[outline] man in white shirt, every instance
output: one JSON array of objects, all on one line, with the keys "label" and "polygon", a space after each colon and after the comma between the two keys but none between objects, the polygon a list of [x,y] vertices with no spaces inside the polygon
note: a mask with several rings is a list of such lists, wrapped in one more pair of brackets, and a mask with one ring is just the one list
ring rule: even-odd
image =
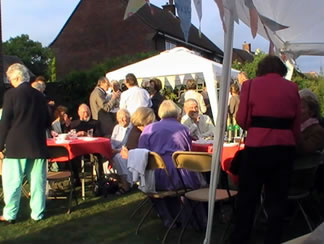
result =
[{"label": "man in white shirt", "polygon": [[192,138],[196,140],[211,137],[215,136],[214,135],[214,130],[215,128],[209,116],[201,114],[199,114],[198,104],[196,100],[191,98],[190,98],[185,101],[184,105],[184,109],[185,115],[181,118],[181,123],[189,128],[190,136],[191,134]]},{"label": "man in white shirt", "polygon": [[122,92],[120,100],[120,109],[127,109],[131,115],[135,112],[137,108],[142,107],[150,107],[153,105],[152,104],[149,93],[144,89],[139,87],[138,86],[137,80],[134,74],[131,73],[126,75],[126,77],[125,84],[128,89],[126,91]]},{"label": "man in white shirt", "polygon": [[198,92],[196,91],[197,85],[196,81],[193,79],[188,79],[186,82],[186,87],[187,91],[184,94],[182,99],[184,99],[184,101],[180,101],[180,103],[182,103],[191,98],[191,99],[195,99],[198,105],[199,111],[202,114],[206,113],[207,109],[203,96]]}]

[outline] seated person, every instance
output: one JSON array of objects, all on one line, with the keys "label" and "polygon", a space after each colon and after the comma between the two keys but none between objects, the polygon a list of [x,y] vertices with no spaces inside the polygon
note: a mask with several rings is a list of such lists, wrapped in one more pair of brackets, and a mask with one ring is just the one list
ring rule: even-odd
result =
[{"label": "seated person", "polygon": [[[324,147],[324,128],[320,125],[319,121],[320,115],[320,109],[318,101],[314,93],[313,93],[308,89],[303,89],[299,91],[301,102],[301,134],[298,142],[297,143],[297,152],[298,156],[295,162],[295,167],[298,167],[300,165],[311,164],[319,160],[319,155],[314,154],[314,152],[322,151]],[[319,165],[319,166],[315,180],[315,188],[320,192],[324,192],[324,164]]]},{"label": "seated person", "polygon": [[182,117],[181,122],[184,125],[189,128],[189,132],[191,137],[195,140],[197,140],[201,138],[204,138],[213,137],[215,128],[209,116],[207,115],[199,114],[198,104],[196,100],[191,98],[187,100],[186,100],[184,104],[184,111],[185,115]]},{"label": "seated person", "polygon": [[[78,109],[78,113],[79,119],[71,121],[70,129],[75,129],[77,133],[77,136],[87,136],[89,130],[92,130],[94,136],[99,136],[101,135],[100,130],[98,126],[98,121],[91,119],[91,115],[90,108],[85,104],[81,104]],[[74,183],[75,186],[80,186],[81,184],[79,176],[79,171],[81,163],[81,157],[77,157],[71,160],[72,164],[72,169],[74,177],[75,182]],[[98,171],[99,176],[103,175],[102,160],[101,156],[98,156],[98,161],[99,165],[97,165]]]},{"label": "seated person", "polygon": [[[138,148],[144,148],[157,153],[162,157],[173,183],[169,182],[168,178],[164,171],[160,170],[155,170],[155,184],[156,190],[171,190],[183,188],[183,183],[187,188],[196,189],[206,182],[201,182],[201,175],[194,172],[191,172],[184,169],[177,170],[172,161],[172,154],[176,151],[191,151],[191,138],[187,127],[178,122],[182,110],[171,100],[164,100],[161,104],[159,108],[158,114],[161,120],[150,124],[145,127],[139,139]],[[169,226],[175,216],[174,214],[180,206],[179,199],[170,198],[162,200],[157,198],[155,206],[165,226]],[[203,217],[203,213],[201,213],[200,217],[205,220]]]},{"label": "seated person", "polygon": [[99,129],[98,121],[96,120],[91,119],[91,114],[89,106],[85,104],[81,104],[78,109],[78,114],[79,118],[78,120],[74,120],[71,122],[70,129],[75,129],[77,133],[77,136],[87,136],[89,130],[93,130],[93,135],[96,136],[101,136],[100,127]]},{"label": "seated person", "polygon": [[[128,169],[127,170],[127,165],[128,149],[132,149],[137,148],[138,141],[141,133],[145,125],[149,124],[155,120],[155,116],[153,110],[149,108],[144,107],[140,107],[133,114],[130,119],[133,125],[127,127],[131,129],[127,133],[124,138],[118,141],[123,141],[118,145],[122,145],[120,153],[115,154],[112,160],[113,162],[113,167],[117,170],[117,174],[121,175],[121,185],[119,193],[120,194],[124,193],[130,190],[130,186],[134,183],[132,181],[132,176]],[[119,111],[126,111],[123,109]],[[114,131],[117,126],[116,124]],[[117,120],[118,122],[118,115]],[[113,141],[113,135],[112,138]]]},{"label": "seated person", "polygon": [[320,109],[318,101],[314,93],[313,93],[308,89],[303,89],[299,91],[301,102],[301,134],[300,139],[297,144],[297,153],[300,155],[305,155],[309,153],[313,153],[314,152],[323,150],[324,146],[324,129],[319,123],[320,113]]},{"label": "seated person", "polygon": [[55,120],[52,123],[52,130],[59,134],[63,133],[67,133],[70,129],[71,121],[71,116],[70,118],[67,114],[68,109],[64,106],[59,105],[55,110],[53,115]]},{"label": "seated person", "polygon": [[125,144],[128,138],[128,136],[131,130],[132,126],[130,123],[130,116],[129,112],[125,109],[119,109],[116,114],[116,119],[118,124],[114,127],[111,138],[111,143],[113,151],[113,154],[119,153],[121,149]]}]

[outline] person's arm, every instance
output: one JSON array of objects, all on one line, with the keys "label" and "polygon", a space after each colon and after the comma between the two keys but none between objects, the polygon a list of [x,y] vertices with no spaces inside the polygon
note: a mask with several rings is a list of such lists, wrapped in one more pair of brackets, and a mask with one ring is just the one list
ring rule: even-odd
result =
[{"label": "person's arm", "polygon": [[324,129],[317,127],[313,127],[315,128],[309,128],[309,130],[308,134],[303,137],[304,136],[301,136],[297,144],[297,153],[300,154],[304,154],[316,152],[318,150],[322,150],[324,147]]},{"label": "person's arm", "polygon": [[248,96],[249,88],[251,80],[249,80],[243,83],[241,92],[240,97],[240,102],[238,110],[236,115],[236,119],[237,123],[241,128],[246,130],[247,129],[250,122],[250,117],[248,99],[249,99]]},{"label": "person's arm", "polygon": [[113,109],[116,104],[117,103],[120,96],[120,91],[116,91],[118,92],[113,92],[111,98],[107,101],[103,102],[102,107],[101,107],[104,111],[108,112]]},{"label": "person's arm", "polygon": [[200,94],[200,98],[199,105],[201,113],[206,113],[207,109],[207,108],[204,101],[203,96],[199,93]]},{"label": "person's arm", "polygon": [[12,99],[10,99],[10,97],[5,94],[4,99],[2,115],[0,122],[0,151],[2,152],[4,149],[6,138],[11,125],[11,122],[14,114],[13,107]]},{"label": "person's arm", "polygon": [[212,121],[209,116],[205,115],[204,116],[204,120],[202,121],[203,123],[203,129],[199,131],[202,131],[200,132],[204,131],[205,132],[201,133],[201,136],[205,137],[214,136],[215,127],[214,126]]}]

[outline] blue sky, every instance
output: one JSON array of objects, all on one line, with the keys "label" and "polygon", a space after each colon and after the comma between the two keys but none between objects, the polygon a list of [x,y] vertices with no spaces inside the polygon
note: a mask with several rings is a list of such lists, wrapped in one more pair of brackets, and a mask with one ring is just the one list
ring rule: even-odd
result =
[{"label": "blue sky", "polygon": [[[79,0],[2,0],[2,21],[3,41],[7,40],[11,37],[15,37],[27,33],[32,40],[41,42],[45,46],[51,43],[57,35],[79,2]],[[202,32],[210,38],[217,46],[223,50],[223,39],[224,34],[221,25],[217,7],[214,0],[203,0]],[[236,48],[241,48],[243,42],[251,43],[252,51],[258,48],[265,52],[268,50],[268,41],[259,36],[253,39],[248,28],[243,24],[235,25],[234,38],[234,42],[233,46]],[[324,57],[302,57],[297,59],[297,65],[303,72],[314,71],[319,71],[321,65],[324,65]],[[160,7],[169,0],[150,0],[151,3]],[[192,22],[198,27],[198,17],[193,7],[192,16]]]}]

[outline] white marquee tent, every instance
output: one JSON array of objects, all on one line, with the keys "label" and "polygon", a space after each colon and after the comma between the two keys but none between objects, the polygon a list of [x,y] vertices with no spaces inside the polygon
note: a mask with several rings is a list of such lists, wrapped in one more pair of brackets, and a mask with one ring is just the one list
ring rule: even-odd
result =
[{"label": "white marquee tent", "polygon": [[[202,77],[206,84],[211,105],[213,103],[212,112],[215,119],[217,116],[218,101],[216,91],[216,84],[221,81],[222,70],[223,66],[220,64],[200,56],[185,48],[181,47],[177,47],[170,50],[164,51],[157,55],[130,65],[126,66],[114,71],[107,73],[106,76],[109,80],[118,80],[125,79],[126,74],[133,72],[138,79],[147,79],[155,77],[160,78],[163,83],[171,85],[173,88],[177,83],[177,81],[183,83],[183,78],[190,74],[193,78]],[[234,79],[238,72],[237,70],[231,69],[231,75]]]}]

